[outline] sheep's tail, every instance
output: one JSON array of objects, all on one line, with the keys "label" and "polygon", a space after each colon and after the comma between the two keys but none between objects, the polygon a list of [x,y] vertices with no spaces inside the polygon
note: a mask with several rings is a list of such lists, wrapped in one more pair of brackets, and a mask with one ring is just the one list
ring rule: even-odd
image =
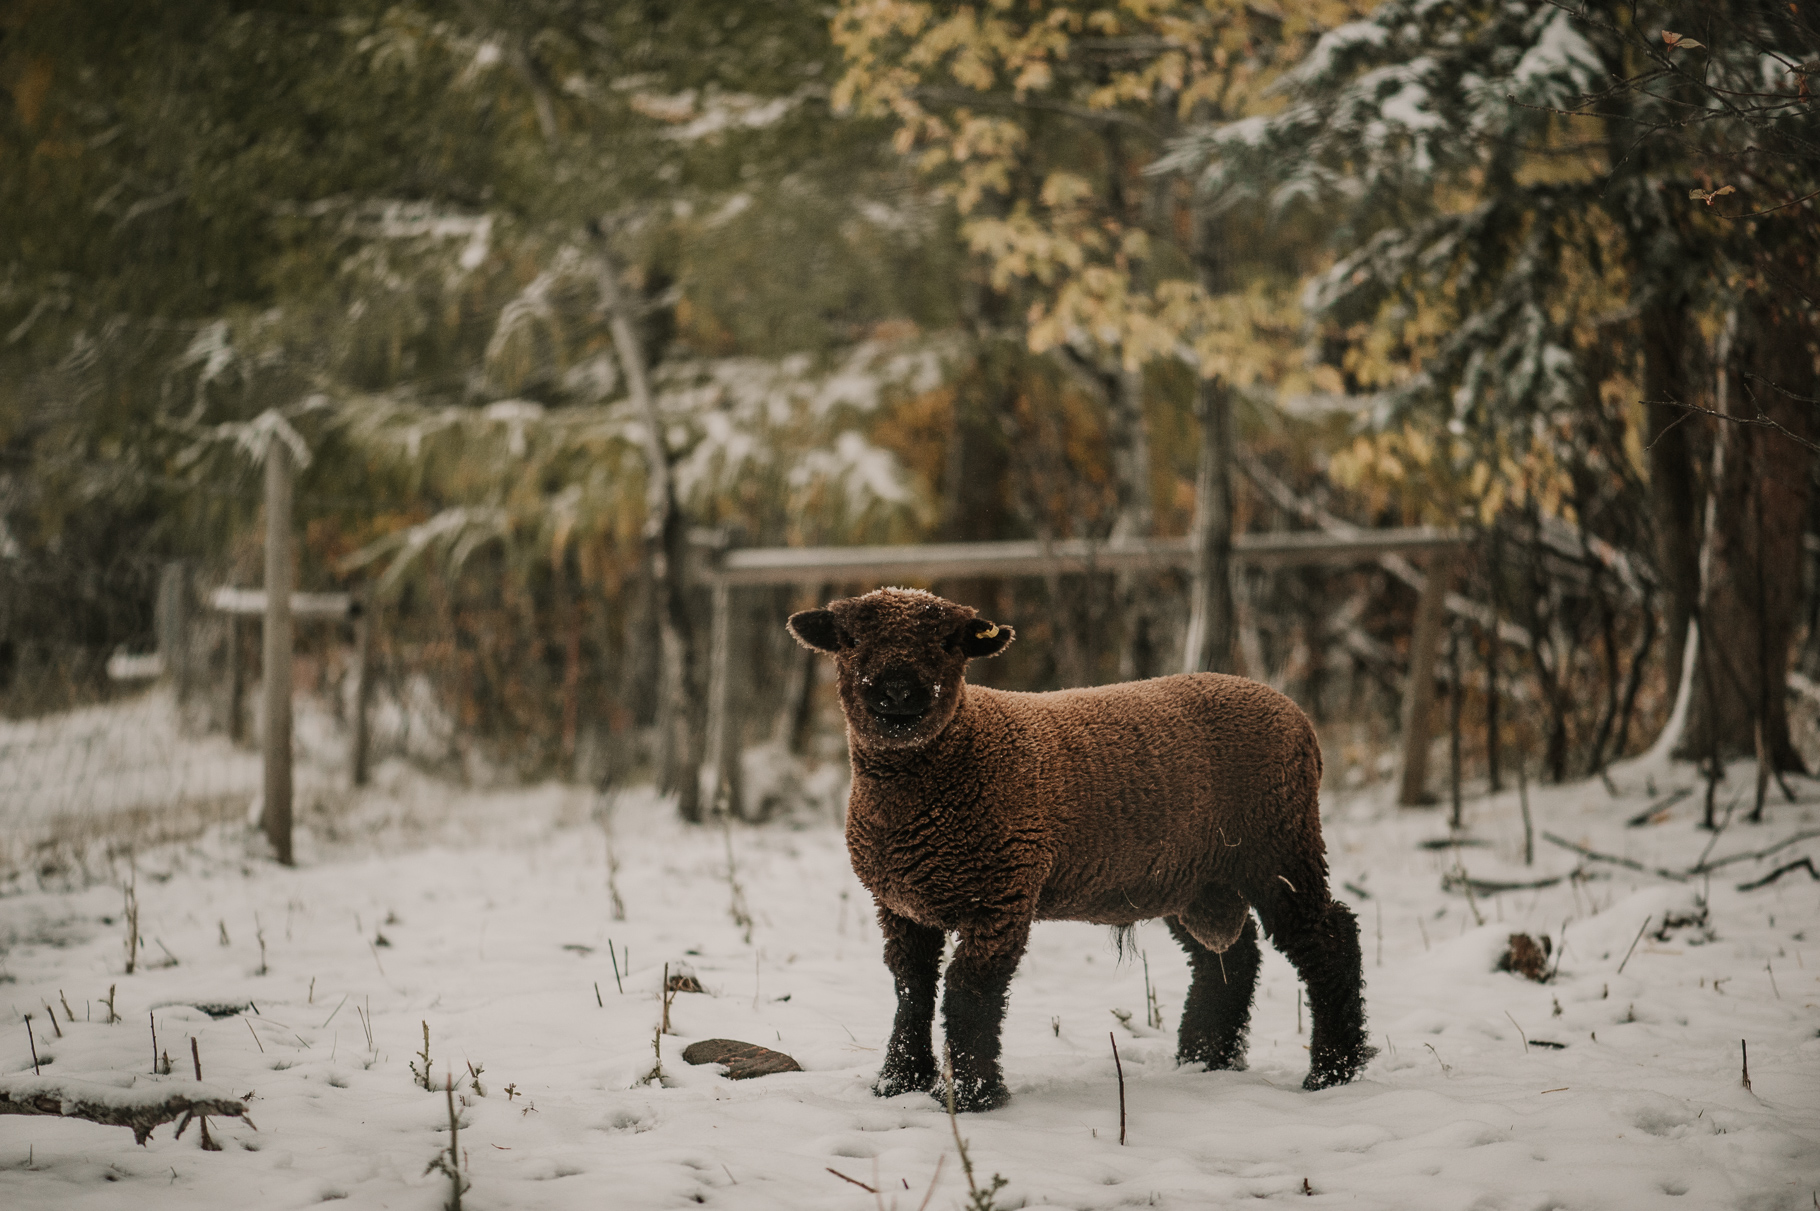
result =
[{"label": "sheep's tail", "polygon": [[1134,925],[1118,925],[1111,927],[1110,931],[1112,943],[1118,962],[1122,963],[1127,957],[1138,953],[1136,942]]}]

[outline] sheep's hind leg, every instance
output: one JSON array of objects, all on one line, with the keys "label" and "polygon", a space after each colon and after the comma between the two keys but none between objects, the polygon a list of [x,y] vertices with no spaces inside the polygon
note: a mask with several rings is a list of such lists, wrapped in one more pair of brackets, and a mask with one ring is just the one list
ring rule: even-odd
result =
[{"label": "sheep's hind leg", "polygon": [[[948,967],[943,1009],[947,1046],[953,1072],[954,1110],[964,1112],[992,1110],[1004,1105],[1010,1098],[1000,1067],[1002,1025],[1007,1005],[1009,984],[1028,942],[1029,920],[999,921],[984,929],[962,929],[956,952]],[[936,1101],[946,1104],[946,1088],[935,1089]]]},{"label": "sheep's hind leg", "polygon": [[1209,1070],[1244,1070],[1249,1020],[1261,960],[1255,924],[1247,912],[1239,936],[1222,952],[1214,952],[1195,938],[1175,916],[1167,919],[1168,928],[1189,956],[1191,983],[1182,1013],[1178,1042],[1177,1063],[1204,1063]]},{"label": "sheep's hind leg", "polygon": [[1365,1042],[1361,955],[1356,921],[1349,908],[1329,897],[1325,879],[1318,870],[1297,871],[1298,884],[1279,874],[1276,888],[1265,884],[1253,902],[1266,933],[1297,969],[1306,987],[1311,1020],[1310,1071],[1304,1083],[1305,1089],[1316,1090],[1351,1081],[1377,1052]]},{"label": "sheep's hind leg", "polygon": [[894,978],[898,1001],[895,1020],[884,1063],[872,1092],[885,1098],[901,1093],[930,1090],[935,1084],[937,1072],[931,1040],[937,985],[945,936],[941,929],[921,925],[880,907],[878,917],[885,940],[885,961]]}]

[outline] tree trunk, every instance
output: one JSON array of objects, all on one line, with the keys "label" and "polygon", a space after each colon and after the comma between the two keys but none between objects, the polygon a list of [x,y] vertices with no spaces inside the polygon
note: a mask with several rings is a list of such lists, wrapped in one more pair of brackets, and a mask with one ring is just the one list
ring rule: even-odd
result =
[{"label": "tree trunk", "polygon": [[667,721],[672,734],[665,739],[670,758],[661,774],[663,789],[677,793],[679,814],[686,822],[697,823],[703,818],[700,790],[705,720],[691,613],[687,601],[687,523],[676,498],[662,422],[648,384],[643,353],[621,294],[614,265],[603,249],[599,277],[601,300],[631,397],[643,421],[647,470],[645,544],[653,585],[664,666],[663,686],[669,700],[658,715]]},{"label": "tree trunk", "polygon": [[[1802,540],[1815,458],[1802,443],[1814,431],[1812,402],[1820,385],[1815,366],[1815,334],[1788,308],[1760,295],[1747,303],[1726,374],[1730,381],[1721,403],[1736,422],[1720,422],[1725,461],[1715,486],[1714,530],[1701,613],[1704,651],[1696,666],[1690,716],[1678,755],[1700,758],[1716,752],[1722,757],[1755,756],[1760,725],[1764,747],[1776,770],[1806,771],[1789,735],[1785,684],[1800,611]],[[1749,422],[1760,418],[1784,427],[1787,433]]]},{"label": "tree trunk", "polygon": [[1686,343],[1691,339],[1685,298],[1664,298],[1645,307],[1642,317],[1645,359],[1644,384],[1652,518],[1655,530],[1657,567],[1667,594],[1667,696],[1672,700],[1678,689],[1688,624],[1700,602],[1699,544],[1699,489],[1687,412],[1673,404],[1697,402],[1688,388],[1686,372]]},{"label": "tree trunk", "polygon": [[[1114,540],[1148,538],[1154,527],[1150,477],[1151,457],[1142,372],[1121,368],[1111,379],[1111,457],[1118,508],[1111,535]],[[1123,573],[1118,577],[1117,596],[1123,621],[1118,669],[1121,681],[1145,678],[1153,674],[1153,595],[1151,578],[1141,573]]]},{"label": "tree trunk", "polygon": [[1183,672],[1232,672],[1235,616],[1231,571],[1233,515],[1231,409],[1229,390],[1222,381],[1204,378],[1199,385],[1197,412],[1201,427],[1201,445],[1192,536],[1194,558],[1190,617],[1184,647]]},{"label": "tree trunk", "polygon": [[[1007,485],[1011,457],[1003,422],[1024,371],[1025,350],[1006,341],[985,346],[972,368],[957,385],[953,405],[953,427],[946,452],[936,539],[945,542],[993,541],[1012,537]],[[979,610],[983,617],[994,618],[999,612],[1000,582],[991,576],[969,576],[946,579],[934,587],[944,596]],[[990,684],[1000,662],[980,661],[969,673],[980,684]]]}]

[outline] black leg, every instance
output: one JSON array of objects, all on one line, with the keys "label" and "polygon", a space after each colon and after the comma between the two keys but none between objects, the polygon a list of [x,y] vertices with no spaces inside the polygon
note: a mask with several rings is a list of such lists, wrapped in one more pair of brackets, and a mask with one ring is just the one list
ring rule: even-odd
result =
[{"label": "black leg", "polygon": [[[998,921],[983,929],[961,931],[959,944],[947,972],[943,1010],[948,1052],[953,1068],[953,1090],[955,1111],[984,1111],[999,1108],[1010,1099],[999,1064],[1002,1026],[1008,999],[1008,987],[1028,940],[1029,920]],[[946,1088],[937,1088],[935,1097],[945,1104]]]},{"label": "black leg", "polygon": [[1303,1087],[1313,1090],[1351,1081],[1376,1053],[1365,1043],[1361,956],[1356,921],[1347,907],[1330,899],[1321,872],[1304,870],[1296,873],[1303,882],[1299,890],[1285,879],[1274,889],[1265,886],[1253,902],[1267,934],[1297,969],[1306,986],[1311,1019],[1311,1067]]},{"label": "black leg", "polygon": [[1188,955],[1192,980],[1182,1014],[1178,1040],[1178,1064],[1204,1063],[1209,1070],[1244,1070],[1249,1020],[1260,964],[1256,924],[1247,916],[1239,936],[1224,953],[1214,953],[1194,938],[1176,917],[1167,918],[1167,926]]},{"label": "black leg", "polygon": [[877,914],[885,942],[884,959],[894,978],[897,996],[897,1012],[884,1063],[872,1092],[885,1098],[910,1091],[927,1091],[935,1085],[937,1072],[931,1041],[932,1028],[944,934],[940,929],[920,925],[880,907]]}]

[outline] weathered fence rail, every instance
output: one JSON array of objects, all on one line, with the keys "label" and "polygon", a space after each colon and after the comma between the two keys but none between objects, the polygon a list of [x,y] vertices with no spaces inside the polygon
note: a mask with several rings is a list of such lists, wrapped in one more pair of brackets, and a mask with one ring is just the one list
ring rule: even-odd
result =
[{"label": "weathered fence rail", "polygon": [[[1116,541],[1066,540],[804,548],[735,548],[706,544],[700,576],[714,590],[707,734],[715,793],[737,804],[739,794],[737,729],[732,725],[730,615],[733,588],[858,582],[877,586],[899,580],[931,581],[956,576],[1029,576],[1062,573],[1157,571],[1192,568],[1195,553],[1188,536]],[[1266,568],[1367,563],[1391,555],[1424,555],[1430,569],[1417,611],[1403,711],[1402,804],[1431,803],[1426,787],[1436,658],[1455,553],[1469,542],[1464,532],[1429,527],[1388,528],[1236,535],[1231,552],[1235,563]]]}]

